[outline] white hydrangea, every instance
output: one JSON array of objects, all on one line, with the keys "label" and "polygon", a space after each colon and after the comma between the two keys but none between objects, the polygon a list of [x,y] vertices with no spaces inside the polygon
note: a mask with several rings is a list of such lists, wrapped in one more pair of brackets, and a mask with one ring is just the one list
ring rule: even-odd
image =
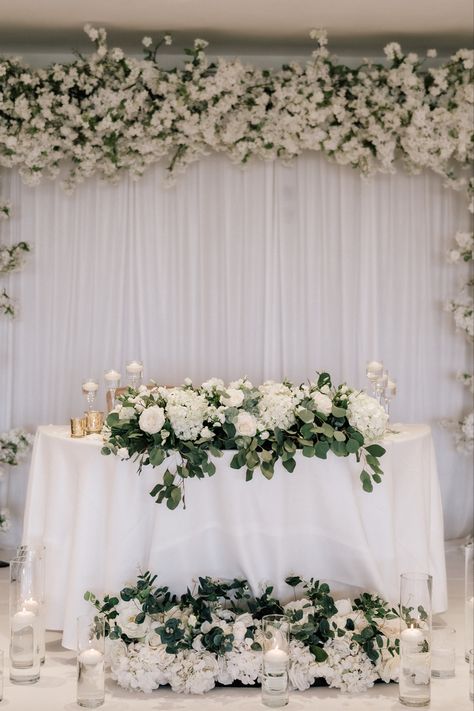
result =
[{"label": "white hydrangea", "polygon": [[374,441],[383,437],[386,429],[389,417],[381,405],[372,397],[363,392],[354,392],[349,395],[347,415],[350,425],[362,433],[366,444]]},{"label": "white hydrangea", "polygon": [[167,395],[166,412],[176,436],[185,441],[198,439],[208,412],[208,405],[205,396],[188,389],[184,390],[177,388],[168,390]]},{"label": "white hydrangea", "polygon": [[302,399],[302,393],[296,388],[291,388],[283,383],[276,383],[272,381],[268,381],[262,385],[258,389],[262,396],[258,404],[258,428],[261,430],[271,430],[277,427],[283,430],[289,429],[295,422],[295,408]]},{"label": "white hydrangea", "polygon": [[327,660],[319,665],[319,676],[323,675],[330,687],[337,688],[343,692],[352,693],[362,692],[373,686],[378,676],[374,666],[358,644],[352,641],[350,632],[343,637],[337,637],[326,642],[323,648],[329,656]]}]

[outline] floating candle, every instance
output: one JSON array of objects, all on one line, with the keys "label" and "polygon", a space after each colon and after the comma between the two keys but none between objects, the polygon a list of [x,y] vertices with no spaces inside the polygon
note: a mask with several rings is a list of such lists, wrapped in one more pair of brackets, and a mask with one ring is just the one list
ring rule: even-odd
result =
[{"label": "floating candle", "polygon": [[112,370],[109,371],[105,373],[105,380],[110,381],[116,381],[120,380],[121,377],[120,373],[112,369]]},{"label": "floating candle", "polygon": [[288,654],[279,648],[275,648],[268,651],[264,654],[264,659],[265,671],[269,673],[282,673],[286,670],[288,663],[289,659]]},{"label": "floating candle", "polygon": [[92,380],[87,380],[89,381],[84,382],[82,387],[85,392],[95,392],[97,391],[99,387],[98,383]]},{"label": "floating candle", "polygon": [[98,664],[103,661],[103,654],[94,648],[90,648],[81,652],[79,655],[79,659],[82,664],[89,666],[93,666]]},{"label": "floating candle", "polygon": [[136,361],[132,361],[126,365],[126,369],[127,373],[134,375],[141,373],[143,369],[143,365],[140,362]]},{"label": "floating candle", "polygon": [[39,613],[40,607],[39,603],[31,597],[29,598],[23,602],[23,608],[28,611],[33,613],[36,615]]},{"label": "floating candle", "polygon": [[19,631],[24,629],[35,624],[36,616],[33,612],[23,607],[22,610],[17,612],[13,615],[11,624],[14,631]]}]

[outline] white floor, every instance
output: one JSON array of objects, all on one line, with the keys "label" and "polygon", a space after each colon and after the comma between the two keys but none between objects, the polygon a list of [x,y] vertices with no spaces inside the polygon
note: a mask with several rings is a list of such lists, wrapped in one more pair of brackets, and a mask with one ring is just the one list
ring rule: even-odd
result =
[{"label": "white floor", "polygon": [[[47,633],[46,663],[42,669],[40,681],[34,686],[24,687],[11,684],[8,677],[8,568],[0,569],[0,647],[5,653],[5,669],[4,698],[1,705],[11,711],[71,711],[79,709],[75,701],[76,683],[75,654],[61,648],[59,633]],[[177,711],[183,709],[189,711],[252,711],[265,708],[260,703],[260,691],[256,689],[218,688],[203,696],[188,697],[177,695],[166,689],[161,689],[150,695],[126,692],[109,680],[107,684],[106,702],[101,708],[105,711]],[[432,700],[430,706],[431,711],[473,711],[474,705],[469,699],[468,665],[464,660],[463,553],[459,542],[451,542],[446,546],[448,574],[449,610],[441,618],[457,629],[457,661],[455,678],[444,680],[432,679]],[[401,711],[404,707],[398,703],[398,684],[378,684],[365,693],[355,696],[344,695],[337,691],[324,688],[317,688],[302,692],[293,692],[290,697],[289,710],[311,709],[325,711]],[[8,559],[6,552],[1,558]]]}]

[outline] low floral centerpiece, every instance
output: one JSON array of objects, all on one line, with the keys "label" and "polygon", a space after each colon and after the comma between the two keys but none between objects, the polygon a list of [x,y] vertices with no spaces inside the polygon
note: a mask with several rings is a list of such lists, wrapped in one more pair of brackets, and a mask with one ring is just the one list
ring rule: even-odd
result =
[{"label": "low floral centerpiece", "polygon": [[325,684],[349,692],[365,691],[378,680],[389,682],[398,680],[400,618],[397,611],[376,595],[365,593],[353,601],[348,599],[336,600],[331,596],[329,585],[313,580],[306,581],[297,576],[287,577],[286,582],[294,591],[294,600],[283,604],[272,596],[273,587],[266,585],[259,596],[253,596],[245,579],[226,581],[200,577],[193,591],[189,590],[179,598],[166,587],[159,586],[154,575],[147,573],[139,576],[135,585],[124,588],[117,597],[108,595],[101,600],[89,591],[84,595],[106,619],[106,632],[109,638],[109,655],[112,677],[125,689],[150,692],[162,685],[170,685],[174,692],[199,694],[210,690],[217,684],[230,685],[237,682],[246,685],[259,684],[262,656],[261,619],[266,614],[286,614],[291,623],[290,661],[289,676],[293,689],[304,690],[315,684]]},{"label": "low floral centerpiece", "polygon": [[[329,373],[320,373],[317,381],[295,386],[288,381],[280,382],[267,381],[257,388],[245,378],[226,384],[215,377],[196,387],[188,378],[182,387],[142,386],[137,390],[129,388],[108,416],[104,430],[103,454],[115,454],[122,458],[137,461],[139,469],[148,464],[157,467],[165,463],[164,475],[150,493],[158,503],[165,501],[170,509],[175,509],[184,498],[184,483],[186,478],[212,476],[216,470],[213,458],[221,457],[223,450],[236,450],[231,462],[232,468],[246,468],[246,478],[249,482],[257,468],[268,480],[273,477],[277,460],[290,474],[295,470],[298,451],[304,456],[325,459],[330,454],[340,457],[354,456],[362,463],[361,480],[364,491],[372,492],[374,482],[380,484],[382,476],[379,460],[386,450],[375,442],[384,435],[389,416],[375,399],[344,384],[334,387]],[[172,465],[167,458],[172,453],[178,453],[180,463]]]}]

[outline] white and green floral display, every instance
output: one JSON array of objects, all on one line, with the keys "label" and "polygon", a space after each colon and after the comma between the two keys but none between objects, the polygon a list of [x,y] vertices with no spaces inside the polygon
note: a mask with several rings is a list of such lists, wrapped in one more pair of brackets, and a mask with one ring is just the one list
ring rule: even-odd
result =
[{"label": "white and green floral display", "polygon": [[[22,241],[11,246],[0,243],[0,276],[19,270],[23,265],[26,253],[30,251],[30,247],[27,242]],[[7,316],[14,317],[16,312],[14,301],[4,286],[0,291],[0,313]],[[0,218],[9,219],[11,212],[11,207],[9,203],[0,203]]]},{"label": "white and green floral display", "polygon": [[[186,61],[182,68],[165,69],[160,66],[158,48],[172,41],[167,35],[154,44],[151,38],[144,38],[144,59],[126,56],[120,48],[108,48],[105,29],[84,27],[96,49],[90,56],[78,55],[74,61],[39,69],[29,67],[17,58],[0,58],[0,165],[18,168],[24,179],[34,185],[43,177],[62,177],[69,188],[95,173],[112,180],[125,171],[139,177],[154,162],[167,159],[171,178],[210,151],[222,152],[241,164],[252,158],[289,160],[305,151],[320,151],[340,164],[352,166],[367,176],[378,171],[392,172],[399,163],[414,173],[426,168],[443,175],[450,186],[472,192],[474,185],[466,168],[472,160],[473,52],[462,49],[438,67],[425,67],[425,60],[414,53],[404,54],[396,42],[384,48],[388,64],[367,62],[352,69],[329,56],[325,31],[312,31],[316,46],[306,64],[288,63],[278,70],[253,68],[239,60],[210,60],[204,51],[208,43],[197,38],[192,49],[185,49]],[[428,53],[428,60],[437,54],[433,50]]]},{"label": "white and green floral display", "polygon": [[[455,298],[446,303],[446,309],[453,313],[456,329],[464,334],[472,346],[474,335],[474,301],[473,297],[474,281],[472,274],[472,266],[474,254],[474,233],[457,232],[455,236],[454,247],[448,251],[448,259],[452,264],[468,263],[470,267],[470,277],[460,288]],[[474,412],[470,411],[456,420],[444,420],[442,424],[452,432],[456,449],[465,454],[471,454],[474,448]],[[458,372],[456,378],[473,393],[473,373]]]},{"label": "white and green floral display", "polygon": [[184,498],[184,483],[187,478],[211,476],[217,471],[211,457],[220,457],[223,450],[236,450],[231,462],[232,468],[246,468],[246,478],[249,482],[257,468],[268,479],[273,478],[275,463],[279,460],[290,474],[295,470],[297,451],[306,457],[327,458],[328,454],[343,457],[353,455],[362,463],[361,482],[365,491],[372,491],[374,482],[380,484],[382,476],[379,460],[386,450],[375,441],[383,437],[389,417],[379,403],[364,392],[351,389],[344,384],[334,388],[329,373],[321,373],[316,381],[296,386],[290,383],[269,381],[258,387],[245,378],[226,384],[216,377],[196,387],[188,378],[182,387],[141,387],[137,390],[129,388],[107,418],[103,433],[105,441],[102,454],[114,453],[123,459],[132,458],[141,467],[148,464],[156,467],[162,465],[170,453],[178,453],[181,462],[173,466],[169,463],[164,475],[150,493],[160,503],[165,500],[169,508],[175,509]]},{"label": "white and green floral display", "polygon": [[156,582],[156,576],[146,573],[139,576],[135,585],[125,587],[118,596],[108,595],[99,600],[90,591],[84,595],[106,619],[106,627],[110,642],[108,651],[112,677],[125,689],[150,692],[162,685],[170,685],[174,692],[200,694],[210,690],[217,684],[258,685],[261,671],[261,618],[269,614],[286,614],[291,622],[290,665],[290,683],[295,690],[305,690],[314,684],[325,684],[349,693],[364,691],[378,681],[397,681],[399,668],[399,631],[404,624],[396,610],[378,596],[364,593],[353,601],[348,599],[334,600],[327,584],[292,576],[285,581],[294,592],[294,600],[283,604],[272,596],[273,588],[268,584],[257,597],[251,594],[247,581],[239,579],[227,581],[201,577],[193,589],[178,597]]}]

